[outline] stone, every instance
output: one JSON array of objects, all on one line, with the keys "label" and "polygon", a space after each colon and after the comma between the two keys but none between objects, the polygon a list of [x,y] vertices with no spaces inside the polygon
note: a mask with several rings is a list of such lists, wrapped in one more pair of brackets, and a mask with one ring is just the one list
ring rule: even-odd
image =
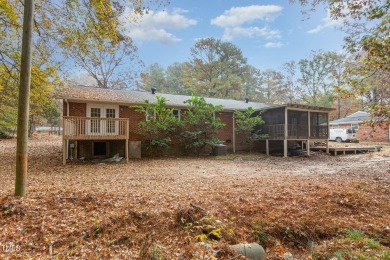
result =
[{"label": "stone", "polygon": [[256,243],[252,243],[248,244],[243,244],[231,245],[230,248],[231,248],[237,252],[239,254],[244,256],[249,259],[256,260],[265,260],[266,258],[266,256],[265,251],[262,246]]},{"label": "stone", "polygon": [[283,259],[286,260],[293,260],[293,255],[289,252],[287,252],[283,254]]}]

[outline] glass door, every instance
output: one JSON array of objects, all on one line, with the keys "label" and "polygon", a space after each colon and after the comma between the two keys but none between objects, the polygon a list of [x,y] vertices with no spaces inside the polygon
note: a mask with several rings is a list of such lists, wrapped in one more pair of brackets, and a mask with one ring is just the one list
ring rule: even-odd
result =
[{"label": "glass door", "polygon": [[[93,134],[100,134],[101,132],[101,120],[95,119],[91,119],[90,129],[90,133]],[[90,110],[90,117],[93,118],[101,118],[102,114],[101,108],[95,107],[91,107]]]},{"label": "glass door", "polygon": [[110,118],[116,118],[116,109],[112,108],[107,108],[105,109],[106,115],[105,113],[106,118],[108,118],[106,126],[106,133],[113,134],[115,134],[117,129],[116,122],[115,120],[110,120]]}]

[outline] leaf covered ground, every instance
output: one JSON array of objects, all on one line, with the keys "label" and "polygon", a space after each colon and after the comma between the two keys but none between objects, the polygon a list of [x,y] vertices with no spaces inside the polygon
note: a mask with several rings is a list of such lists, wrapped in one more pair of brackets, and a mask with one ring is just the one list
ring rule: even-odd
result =
[{"label": "leaf covered ground", "polygon": [[[332,257],[348,259],[390,259],[390,146],[385,145],[381,152],[353,155],[331,156],[316,152],[310,157],[269,157],[258,154],[218,157],[176,158],[170,157],[135,160],[129,162],[98,164],[87,162],[75,162],[62,166],[61,139],[53,136],[43,136],[30,139],[28,185],[26,198],[13,197],[15,166],[15,140],[0,140],[0,258],[12,259],[19,258],[49,259],[53,257],[60,259],[70,258],[91,259],[103,258],[132,259],[229,259],[234,257],[226,245],[247,242],[258,242],[266,248],[268,259],[282,259],[283,254],[289,252],[297,259],[328,259]],[[348,234],[359,233],[364,238],[357,240]]]}]

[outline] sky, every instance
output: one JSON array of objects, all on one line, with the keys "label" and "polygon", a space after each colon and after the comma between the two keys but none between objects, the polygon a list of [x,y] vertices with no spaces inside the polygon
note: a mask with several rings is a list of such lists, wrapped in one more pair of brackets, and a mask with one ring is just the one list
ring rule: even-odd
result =
[{"label": "sky", "polygon": [[[298,61],[303,58],[308,58],[311,52],[320,50],[341,52],[344,35],[340,29],[341,22],[331,20],[325,7],[320,8],[307,19],[301,14],[302,8],[299,4],[289,4],[288,0],[259,1],[249,0],[171,0],[169,4],[157,10],[153,10],[141,18],[137,24],[128,22],[125,27],[127,33],[135,42],[138,47],[139,56],[146,66],[156,63],[166,67],[176,62],[185,62],[190,60],[190,50],[198,39],[212,37],[232,43],[241,49],[249,64],[262,70],[269,69],[281,69],[282,64],[293,60]],[[131,17],[131,13],[126,13],[127,17]]]}]

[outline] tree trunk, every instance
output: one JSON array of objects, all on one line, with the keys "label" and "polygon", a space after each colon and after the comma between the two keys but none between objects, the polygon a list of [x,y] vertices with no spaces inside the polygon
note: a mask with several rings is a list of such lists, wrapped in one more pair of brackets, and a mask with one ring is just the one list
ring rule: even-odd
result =
[{"label": "tree trunk", "polygon": [[34,0],[25,0],[24,10],[23,27],[22,47],[21,64],[20,76],[19,97],[17,131],[17,140],[16,165],[15,196],[24,196],[26,193],[27,169],[28,149],[28,133],[29,111],[30,82],[31,78],[32,43],[33,18],[34,8]]}]

